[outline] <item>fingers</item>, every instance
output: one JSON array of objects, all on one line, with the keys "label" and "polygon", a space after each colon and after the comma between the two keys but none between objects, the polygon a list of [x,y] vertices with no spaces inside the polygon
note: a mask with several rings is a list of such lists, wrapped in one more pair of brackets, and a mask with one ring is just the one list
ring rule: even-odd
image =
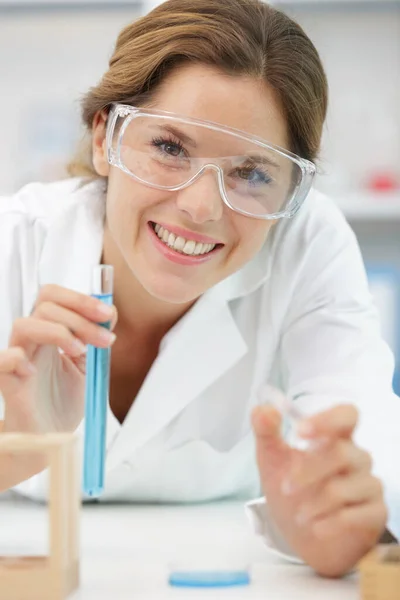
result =
[{"label": "fingers", "polygon": [[29,361],[23,349],[19,347],[16,347],[0,352],[0,381],[4,376],[15,375],[25,377],[32,375],[36,372],[35,367]]},{"label": "fingers", "polygon": [[366,543],[372,543],[379,538],[381,534],[384,530],[387,519],[387,510],[384,503],[378,499],[377,500],[355,506],[345,507],[341,510],[318,521],[313,526],[313,531],[314,535],[320,538],[327,538],[337,536],[339,531],[342,536],[344,532],[361,531]]},{"label": "fingers", "polygon": [[48,321],[62,325],[70,331],[77,338],[84,344],[90,344],[99,347],[107,347],[112,344],[116,336],[103,326],[98,325],[81,316],[77,313],[67,309],[50,301],[46,301],[39,305],[34,313],[37,319]]},{"label": "fingers", "polygon": [[66,355],[77,358],[85,354],[87,344],[105,348],[110,346],[115,340],[115,335],[109,331],[109,328],[102,325],[110,323],[112,329],[115,325],[117,320],[117,313],[115,307],[109,306],[101,301],[86,295],[54,285],[47,285],[41,289],[35,306],[30,317],[18,319],[14,322],[9,342],[9,347],[20,347],[24,349],[28,360],[31,360],[37,347],[41,345],[53,345],[59,347]]},{"label": "fingers", "polygon": [[118,319],[118,313],[116,308],[114,305],[111,307],[113,311],[113,314],[111,318],[110,326],[110,330],[113,331],[117,323]]},{"label": "fingers", "polygon": [[64,326],[59,324],[48,322],[33,318],[23,318],[15,320],[12,334],[10,340],[10,346],[20,346],[24,349],[29,360],[31,360],[34,352],[37,346],[46,345],[51,345],[59,347],[64,353],[72,357],[76,357],[80,356],[86,352],[86,346],[77,338]]},{"label": "fingers", "polygon": [[340,405],[328,410],[313,416],[300,422],[298,426],[298,432],[301,437],[311,439],[339,437],[351,437],[352,434],[357,424],[358,418],[358,410],[352,405]]},{"label": "fingers", "polygon": [[262,443],[263,447],[267,450],[271,446],[275,446],[282,442],[280,430],[281,426],[281,416],[277,410],[268,406],[258,406],[253,410],[252,417],[252,424],[258,442]]},{"label": "fingers", "polygon": [[300,508],[296,518],[297,523],[301,525],[307,524],[315,520],[320,520],[329,516],[347,507],[378,500],[383,498],[383,488],[380,480],[367,473],[356,473],[349,476],[343,476],[332,479],[315,494],[312,494],[310,498],[304,502]]},{"label": "fingers", "polygon": [[262,406],[255,408],[252,414],[252,423],[256,438],[256,457],[263,488],[265,494],[271,482],[277,477],[281,478],[281,473],[285,472],[290,462],[291,449],[286,443],[281,436],[281,416],[279,412],[272,407]]},{"label": "fingers", "polygon": [[287,494],[302,492],[308,488],[315,487],[339,474],[353,472],[360,472],[369,473],[372,465],[372,461],[370,455],[365,451],[355,446],[352,441],[345,439],[339,439],[330,444],[320,447],[317,451],[305,453],[296,461],[288,475],[285,485],[285,490]]},{"label": "fingers", "polygon": [[117,318],[116,310],[114,306],[109,306],[100,300],[84,294],[55,285],[46,285],[41,288],[32,315],[35,316],[40,305],[49,302],[61,306],[93,322],[104,323],[110,320],[115,327]]}]

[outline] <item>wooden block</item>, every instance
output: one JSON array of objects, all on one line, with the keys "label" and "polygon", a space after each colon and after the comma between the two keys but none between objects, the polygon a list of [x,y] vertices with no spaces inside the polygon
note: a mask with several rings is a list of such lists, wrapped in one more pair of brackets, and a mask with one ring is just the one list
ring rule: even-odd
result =
[{"label": "wooden block", "polygon": [[50,484],[49,497],[49,524],[50,546],[49,556],[35,557],[24,556],[20,557],[0,557],[0,598],[8,600],[65,600],[79,585],[79,535],[80,487],[78,477],[78,455],[77,438],[72,434],[61,433],[40,435],[28,434],[5,433],[0,435],[0,452],[14,453],[23,452],[39,452],[44,454],[49,463]]},{"label": "wooden block", "polygon": [[361,600],[399,600],[400,596],[400,546],[392,544],[380,544],[363,558],[359,565]]}]

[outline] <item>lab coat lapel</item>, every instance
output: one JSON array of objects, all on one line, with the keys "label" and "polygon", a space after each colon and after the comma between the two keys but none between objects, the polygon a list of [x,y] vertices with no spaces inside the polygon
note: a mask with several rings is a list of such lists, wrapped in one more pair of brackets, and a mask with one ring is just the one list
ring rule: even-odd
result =
[{"label": "lab coat lapel", "polygon": [[247,346],[240,333],[231,313],[228,303],[216,298],[216,294],[211,293],[201,298],[198,302],[166,337],[162,345],[158,356],[125,420],[124,425],[108,453],[107,462],[107,470],[113,469],[118,463],[130,456],[158,433],[191,402],[218,378],[235,365],[247,351]]}]

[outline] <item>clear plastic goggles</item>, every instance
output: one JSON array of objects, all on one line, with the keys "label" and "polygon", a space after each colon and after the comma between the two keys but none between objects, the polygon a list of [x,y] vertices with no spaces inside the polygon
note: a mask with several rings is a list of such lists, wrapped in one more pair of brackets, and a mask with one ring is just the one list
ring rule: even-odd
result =
[{"label": "clear plastic goggles", "polygon": [[178,191],[190,186],[209,169],[216,173],[221,197],[224,203],[233,210],[247,216],[262,219],[276,219],[293,216],[297,212],[310,190],[315,172],[315,164],[281,148],[270,144],[261,139],[238,130],[206,121],[189,118],[158,110],[137,108],[129,105],[113,104],[108,118],[106,134],[109,164],[117,167],[137,181],[156,189],[170,191]]}]

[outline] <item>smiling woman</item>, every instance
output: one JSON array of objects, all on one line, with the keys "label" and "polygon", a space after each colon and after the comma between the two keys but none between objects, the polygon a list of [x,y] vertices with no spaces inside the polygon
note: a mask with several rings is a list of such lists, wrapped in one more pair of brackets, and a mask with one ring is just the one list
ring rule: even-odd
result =
[{"label": "smiling woman", "polygon": [[[4,431],[84,430],[85,346],[112,347],[107,433],[106,482],[101,501],[199,502],[239,496],[247,500],[263,495],[247,507],[267,545],[295,560],[307,561],[320,575],[340,575],[348,571],[379,539],[386,525],[400,534],[400,484],[392,457],[399,455],[400,402],[391,389],[393,359],[381,336],[355,237],[334,203],[311,188],[327,106],[327,82],[318,53],[304,31],[285,14],[258,0],[170,0],[122,30],[104,76],[82,100],[85,142],[70,164],[71,179],[50,184],[30,184],[13,197],[0,199],[0,238],[2,243],[0,325],[0,387],[5,409]],[[295,401],[305,438],[325,443],[308,452],[290,446],[292,431],[282,427],[278,411],[261,405],[259,392],[268,383]],[[17,472],[0,471],[0,488],[12,487],[34,498],[45,497],[46,473],[21,463]],[[88,295],[92,266],[100,263],[114,266],[114,307],[106,307]],[[111,321],[113,332],[99,325]]]}]

